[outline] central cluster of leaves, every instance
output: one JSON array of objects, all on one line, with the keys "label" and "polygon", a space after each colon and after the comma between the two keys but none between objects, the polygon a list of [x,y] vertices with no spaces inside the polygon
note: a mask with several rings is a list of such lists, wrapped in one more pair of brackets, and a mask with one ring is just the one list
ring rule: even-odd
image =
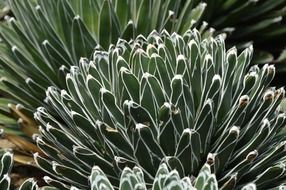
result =
[{"label": "central cluster of leaves", "polygon": [[[93,62],[82,58],[78,66],[73,66],[66,78],[67,90],[60,90],[50,86],[47,91],[47,102],[63,120],[56,119],[43,108],[38,108],[35,117],[41,124],[40,135],[37,139],[37,144],[49,158],[45,158],[35,155],[38,165],[57,179],[63,180],[66,184],[84,188],[89,187],[88,178],[94,165],[98,165],[113,184],[117,187],[119,177],[126,166],[132,167],[137,166],[141,168],[144,174],[144,179],[148,185],[153,182],[159,165],[163,163],[170,169],[176,169],[180,177],[191,176],[196,177],[205,163],[211,166],[211,170],[217,177],[219,187],[226,188],[242,187],[252,181],[260,188],[271,187],[267,180],[277,179],[271,186],[279,184],[284,171],[285,137],[279,134],[285,121],[285,114],[280,114],[277,108],[284,95],[284,89],[266,89],[274,76],[274,67],[266,65],[261,69],[255,66],[247,72],[252,54],[252,47],[248,48],[238,56],[235,47],[226,52],[223,37],[211,38],[202,40],[198,31],[188,31],[182,36],[175,34],[169,35],[165,30],[160,34],[153,32],[146,38],[139,36],[132,42],[121,40],[107,51],[95,51]],[[273,178],[264,179],[270,174]]]}]

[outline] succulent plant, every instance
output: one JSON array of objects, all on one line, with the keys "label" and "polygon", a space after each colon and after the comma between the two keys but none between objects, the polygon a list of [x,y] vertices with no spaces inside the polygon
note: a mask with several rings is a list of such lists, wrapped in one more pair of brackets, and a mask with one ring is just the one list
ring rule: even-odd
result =
[{"label": "succulent plant", "polygon": [[[211,36],[214,30],[206,30],[211,26],[216,26],[218,33],[231,31],[228,40],[230,44],[241,42],[244,47],[247,41],[255,41],[255,47],[278,55],[279,51],[268,44],[284,37],[286,31],[280,25],[285,21],[284,8],[286,0],[269,1],[212,1],[204,0],[208,5],[204,14],[206,4],[198,0],[156,1],[65,0],[48,1],[44,0],[10,0],[9,4],[17,20],[8,18],[9,23],[2,23],[0,29],[1,37],[4,43],[0,43],[1,94],[11,98],[8,110],[0,105],[0,113],[18,118],[19,129],[12,120],[2,121],[7,132],[7,125],[13,130],[21,129],[30,138],[37,130],[36,124],[31,118],[37,106],[45,106],[37,112],[42,112],[42,116],[49,113],[56,126],[66,126],[67,131],[61,128],[60,132],[72,133],[72,142],[76,145],[65,149],[72,154],[76,151],[86,149],[93,154],[93,147],[97,150],[96,154],[102,156],[102,160],[116,165],[114,173],[102,169],[113,185],[119,184],[118,178],[127,164],[130,168],[143,165],[136,154],[130,158],[127,153],[115,151],[114,141],[101,142],[116,133],[115,139],[125,137],[128,141],[141,140],[141,134],[136,136],[136,131],[144,131],[150,124],[156,127],[151,132],[162,154],[158,156],[151,154],[149,162],[142,167],[148,186],[153,180],[162,158],[171,170],[178,167],[170,166],[174,159],[184,168],[185,164],[173,150],[180,148],[169,145],[163,138],[165,136],[175,138],[177,144],[185,135],[200,137],[201,145],[196,168],[182,173],[196,177],[199,169],[207,160],[215,160],[219,162],[228,138],[234,138],[235,143],[231,144],[230,159],[223,158],[227,165],[223,169],[220,163],[211,163],[212,172],[218,176],[220,187],[225,188],[224,185],[236,181],[236,187],[240,188],[250,182],[256,183],[260,189],[268,186],[269,182],[261,182],[264,177],[283,168],[283,152],[276,157],[271,153],[273,146],[280,152],[284,140],[282,126],[278,121],[284,123],[284,114],[279,114],[275,110],[284,94],[282,89],[267,89],[274,71],[273,66],[265,66],[261,70],[254,66],[243,81],[239,81],[249,67],[250,49],[246,50],[238,57],[235,49],[231,49],[228,53],[221,56],[224,61],[228,59],[237,59],[237,63],[230,66],[226,63],[221,63],[217,66],[211,66],[210,59],[214,63],[220,62],[217,51],[224,51],[225,47],[208,47],[203,39]],[[41,136],[37,141],[41,148],[45,147],[45,154],[52,155],[50,150],[60,154],[58,158],[48,158],[56,161],[48,172],[56,168],[55,164],[61,164],[66,167],[75,166],[66,163],[66,152],[62,156],[62,151],[49,133],[56,127],[42,120]],[[124,118],[124,127],[129,130],[117,132],[117,124],[123,125],[113,118],[113,113],[105,108],[104,93],[107,98],[114,97],[115,112],[128,113],[129,106],[144,110],[153,122],[137,123],[135,118]],[[187,57],[192,57],[184,50],[189,36],[195,36],[202,68],[189,68],[193,73],[186,74],[186,67],[181,68]],[[96,95],[100,102],[94,102],[93,96],[89,95],[89,87],[78,80],[89,81],[88,76],[93,76],[104,90]],[[145,74],[146,68],[140,68],[135,64],[147,61],[151,63],[160,60],[168,64],[165,69],[167,80],[159,71],[159,66],[147,68],[149,74]],[[75,130],[76,122],[87,122],[99,132],[95,140],[89,137],[83,129]],[[242,144],[249,141],[251,134],[266,135],[264,129],[269,133],[266,140],[259,146]],[[176,85],[183,80],[183,94],[191,95],[190,99],[175,98],[179,95],[172,91],[176,86],[165,87],[166,83]],[[250,161],[247,166],[250,170],[236,173],[236,166],[242,163],[241,157],[251,158],[258,153],[258,158]],[[155,34],[145,38],[153,29],[160,31],[165,30],[162,35],[170,41],[165,43],[153,38],[154,48],[150,42]],[[166,34],[174,32],[181,34],[194,27],[198,27],[202,36],[200,40],[197,34],[185,34],[183,38]],[[161,97],[151,97],[155,92],[154,82],[161,88],[164,101],[162,105],[157,104]],[[36,148],[30,143],[26,143],[14,135],[14,142],[30,145],[22,147],[29,152],[35,152]],[[175,50],[165,57],[159,54],[159,44]],[[264,52],[255,62],[273,61],[272,56]],[[88,57],[95,51],[94,63],[88,63],[85,58],[78,64],[80,57]],[[200,122],[206,122],[210,120],[210,131],[199,131],[206,129],[199,127]],[[146,87],[140,87],[137,99],[128,90],[138,90],[137,82],[140,86],[143,80]],[[117,65],[122,63],[113,77],[104,75],[114,70],[113,65]],[[27,180],[23,187],[37,188],[33,180]],[[90,65],[94,68],[96,74],[90,73],[81,65]],[[80,86],[80,92],[72,92],[71,82]],[[277,179],[277,186],[284,183],[283,173]],[[119,37],[128,41],[122,40],[105,52],[111,43],[115,43]],[[254,164],[265,157],[269,158],[259,167]],[[67,96],[76,104],[71,105],[63,100]],[[56,87],[48,89],[48,98],[45,100],[45,89],[51,85]],[[286,61],[283,53],[275,62]],[[131,87],[126,87],[129,79],[122,78],[131,76]],[[221,38],[209,44],[221,45]],[[58,100],[58,105],[51,103],[52,96]],[[53,110],[60,105],[67,105],[65,109]],[[195,104],[183,109],[182,105],[188,105],[190,100]],[[259,177],[253,173],[263,171],[267,172]],[[152,172],[147,169],[151,161],[154,167]],[[243,56],[246,60],[243,67],[239,65]],[[143,34],[133,42],[127,43],[139,34]],[[104,62],[102,68],[94,65],[98,62]],[[88,172],[83,173],[89,175],[92,166],[88,164]],[[81,156],[77,161],[86,166]],[[129,145],[134,153],[136,144]],[[241,111],[240,103],[248,107]],[[254,149],[246,154],[244,149],[249,150],[249,146]],[[185,92],[185,86],[189,87],[191,92]],[[88,96],[83,99],[75,93]],[[139,54],[135,48],[144,49]],[[283,65],[278,65],[279,70],[283,71]],[[202,118],[205,110],[208,117]],[[174,61],[174,63],[167,62],[167,58]],[[223,16],[230,12],[228,19]],[[114,53],[121,48],[125,49],[120,52]],[[269,107],[259,107],[269,103]],[[251,139],[256,144],[259,139]],[[205,58],[206,52],[212,55]],[[65,77],[69,71],[68,77],[66,84]],[[81,79],[71,78],[79,75]],[[210,22],[209,27],[203,20]],[[57,89],[69,89],[61,92]],[[180,129],[175,129],[174,125],[178,125]],[[174,135],[167,130],[175,131]],[[132,87],[134,80],[136,89]],[[253,132],[255,124],[257,131]],[[99,72],[100,80],[96,76]],[[89,140],[81,138],[87,136]],[[134,62],[135,66],[128,65]],[[234,121],[237,115],[239,120]],[[104,123],[99,125],[98,120]],[[50,149],[47,153],[47,144]],[[205,141],[210,144],[203,145]],[[179,171],[181,177],[185,176]],[[241,20],[241,15],[246,16]],[[256,37],[257,32],[261,37]],[[5,106],[8,100],[4,100]],[[95,112],[89,112],[91,108]],[[211,90],[207,89],[210,84]],[[188,128],[192,131],[184,130]],[[259,109],[256,113],[255,108]]]},{"label": "succulent plant", "polygon": [[[1,89],[18,103],[22,104],[31,114],[36,107],[43,104],[44,95],[43,91],[50,85],[55,85],[64,88],[63,77],[71,65],[76,65],[80,57],[89,57],[94,50],[95,46],[99,44],[106,49],[120,37],[128,40],[133,39],[140,34],[146,35],[153,30],[161,31],[166,28],[170,33],[175,32],[183,34],[188,28],[199,27],[206,37],[212,34],[213,29],[204,33],[205,29],[209,27],[203,20],[210,22],[210,26],[215,26],[219,32],[228,32],[231,27],[234,31],[228,36],[228,41],[235,43],[251,41],[255,41],[258,48],[263,49],[265,45],[259,46],[259,41],[269,39],[266,44],[271,50],[276,49],[269,46],[269,42],[274,41],[274,38],[280,40],[286,32],[280,22],[284,17],[282,9],[286,4],[286,0],[273,1],[240,1],[236,0],[228,1],[213,1],[205,0],[205,3],[195,0],[181,1],[150,1],[146,0],[138,1],[120,1],[100,0],[96,1],[76,0],[57,0],[53,1],[37,0],[29,0],[24,2],[20,0],[10,0],[9,4],[17,20],[12,18],[9,25],[1,24],[1,36],[5,43],[1,45],[0,63],[4,71]],[[273,59],[268,57],[261,62],[264,63]],[[240,19],[242,15],[247,15],[244,19]],[[257,38],[254,34],[263,35]],[[256,28],[257,20],[260,24]],[[268,31],[274,29],[272,33]],[[206,7],[207,11],[203,12]],[[153,22],[145,22],[149,20]]]},{"label": "succulent plant", "polygon": [[[22,1],[18,0],[9,0],[9,4],[17,20],[13,18],[9,19],[9,24],[2,24],[0,32],[4,43],[0,44],[0,63],[2,70],[2,76],[1,92],[8,97],[12,97],[11,104],[21,104],[17,106],[22,114],[15,116],[22,119],[18,123],[31,123],[20,116],[25,112],[29,118],[37,106],[48,106],[43,102],[45,89],[52,84],[62,88],[66,87],[63,79],[65,74],[69,69],[71,65],[76,65],[80,57],[89,57],[94,50],[95,46],[99,44],[106,49],[111,43],[115,43],[119,37],[129,40],[140,34],[146,35],[154,29],[161,31],[164,27],[167,31],[182,34],[189,28],[198,27],[205,37],[212,35],[213,29],[206,31],[211,25],[217,27],[218,33],[227,32],[229,28],[235,29],[228,39],[234,43],[249,41],[257,41],[265,39],[268,34],[270,40],[277,39],[285,33],[280,23],[284,18],[283,11],[279,9],[285,5],[285,0],[275,1],[273,4],[271,0],[260,2],[231,0],[233,1],[207,1],[201,2],[197,0],[180,1],[150,1],[146,0],[138,1],[120,1],[100,0],[96,1],[76,0],[57,0],[53,1],[35,0]],[[257,31],[264,38],[254,38]],[[270,36],[269,29],[276,29]],[[212,24],[209,26],[202,20],[206,20]],[[240,19],[242,14],[247,15],[244,19]],[[272,61],[268,58],[261,62]],[[261,24],[255,27],[258,20]],[[225,17],[225,14],[230,14],[230,17]],[[7,110],[1,109],[7,115]],[[29,131],[35,130],[33,126]]]},{"label": "succulent plant", "polygon": [[66,77],[67,90],[63,90],[53,87],[48,87],[46,101],[62,119],[57,119],[43,107],[38,108],[34,118],[41,123],[40,135],[36,137],[37,145],[49,158],[43,158],[35,153],[35,160],[39,166],[65,187],[73,186],[85,189],[89,187],[88,176],[95,165],[99,166],[113,185],[118,188],[119,177],[127,165],[129,168],[138,167],[142,169],[146,184],[152,184],[155,178],[157,169],[164,162],[170,170],[176,169],[181,178],[188,176],[193,179],[197,177],[201,167],[207,162],[211,167],[211,172],[216,175],[219,189],[238,189],[253,183],[260,189],[272,188],[284,184],[285,174],[285,148],[286,138],[284,134],[285,114],[280,112],[279,105],[285,94],[284,88],[277,89],[268,87],[274,76],[275,70],[274,66],[266,65],[261,69],[256,66],[249,68],[252,55],[252,46],[246,49],[238,55],[235,47],[226,51],[223,37],[202,39],[198,31],[189,31],[182,36],[175,33],[170,35],[165,30],[161,33],[153,32],[146,38],[140,35],[131,43],[121,39],[107,51],[95,51],[92,61],[82,58],[77,66],[72,66],[70,72]]}]

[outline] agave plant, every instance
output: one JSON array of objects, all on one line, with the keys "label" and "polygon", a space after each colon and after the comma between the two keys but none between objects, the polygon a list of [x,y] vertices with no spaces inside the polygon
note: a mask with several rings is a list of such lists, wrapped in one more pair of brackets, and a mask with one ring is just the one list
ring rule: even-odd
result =
[{"label": "agave plant", "polygon": [[[275,1],[273,4],[271,0],[262,2],[250,1],[239,1],[235,0],[229,1],[211,1],[205,0],[206,4],[197,0],[179,1],[150,1],[146,0],[138,1],[120,1],[100,0],[96,1],[76,0],[57,0],[53,1],[37,0],[22,1],[18,0],[10,0],[9,4],[17,20],[12,18],[9,25],[1,25],[1,36],[5,43],[1,44],[0,63],[3,70],[3,75],[1,89],[5,95],[13,99],[15,104],[20,103],[22,114],[15,116],[20,119],[19,124],[32,123],[21,118],[24,112],[29,118],[37,106],[43,105],[44,91],[49,85],[55,85],[64,88],[64,75],[69,69],[71,65],[76,65],[80,57],[86,57],[90,56],[96,45],[106,48],[120,37],[129,40],[140,34],[146,35],[154,29],[160,31],[165,28],[170,32],[177,32],[182,35],[188,28],[199,27],[206,37],[212,35],[213,29],[206,31],[209,26],[201,20],[206,20],[219,29],[219,33],[230,28],[236,28],[228,40],[233,42],[253,40],[253,34],[258,31],[262,35],[269,35],[270,41],[284,35],[285,31],[279,24],[283,16],[283,11],[278,11],[280,7],[285,6],[285,0]],[[258,27],[252,26],[258,19],[260,23]],[[275,26],[275,31],[270,35],[269,28],[273,29]],[[240,19],[242,14],[248,14],[244,19]],[[207,2],[207,11],[203,14]],[[264,36],[254,41],[267,38]],[[230,13],[229,17],[223,16]],[[32,126],[30,131],[35,130]],[[265,59],[269,61],[273,59]]]},{"label": "agave plant", "polygon": [[[217,32],[228,31],[231,27],[234,31],[228,38],[230,42],[237,42],[255,41],[258,47],[260,40],[266,40],[274,41],[274,37],[280,41],[285,32],[280,23],[283,18],[283,11],[279,9],[286,4],[286,0],[281,0],[273,2],[270,0],[261,2],[243,0],[243,3],[237,0],[227,1],[204,1],[208,4],[207,11],[203,14],[206,4],[196,0],[181,1],[150,1],[146,0],[138,1],[117,1],[103,0],[93,1],[57,0],[53,1],[35,0],[24,1],[18,0],[10,0],[10,6],[17,20],[11,19],[10,26],[1,26],[1,35],[6,45],[2,46],[0,56],[5,78],[3,79],[4,87],[1,88],[31,112],[39,105],[43,105],[42,101],[44,97],[43,91],[50,85],[56,85],[60,87],[66,87],[62,82],[64,74],[71,65],[76,65],[80,57],[89,57],[97,44],[106,49],[111,43],[115,43],[119,37],[129,40],[140,34],[146,35],[154,29],[160,31],[165,28],[170,32],[176,32],[182,34],[191,27],[200,27],[202,33],[207,28],[206,23],[198,24],[204,20],[208,21],[220,31]],[[204,33],[207,37],[212,34],[213,29]],[[257,33],[264,36],[257,38],[252,36]],[[271,61],[273,59],[268,57],[261,62]],[[246,14],[245,19],[239,19]],[[271,34],[269,29],[275,29]],[[225,18],[225,14],[230,15]],[[258,20],[260,24],[256,26]]]},{"label": "agave plant", "polygon": [[[110,43],[115,43],[119,37],[129,40],[140,34],[146,35],[153,29],[160,31],[165,28],[170,32],[176,31],[182,35],[188,28],[199,27],[205,38],[212,35],[213,30],[206,31],[206,22],[201,25],[197,23],[202,20],[202,13],[207,4],[197,1],[149,1],[145,0],[139,1],[113,1],[105,0],[93,1],[63,0],[47,1],[43,0],[33,1],[10,0],[10,6],[17,19],[9,19],[9,24],[2,24],[1,33],[4,43],[0,45],[0,59],[2,79],[1,93],[14,100],[7,100],[14,103],[9,105],[9,109],[0,109],[0,112],[10,116],[8,112],[12,110],[12,115],[19,119],[20,129],[30,138],[37,130],[35,122],[31,119],[32,113],[37,106],[43,106],[58,119],[52,107],[44,101],[45,97],[44,92],[47,87],[51,85],[61,88],[67,88],[64,78],[72,65],[78,65],[78,59],[83,56],[87,57],[96,49],[107,49]],[[267,28],[271,28],[282,19],[276,15],[283,16],[280,11],[275,12],[280,6],[284,6],[284,1],[278,1],[268,6],[270,1],[256,3],[244,1],[243,9],[234,10],[239,1],[218,2],[222,4],[204,1],[208,3],[208,10],[204,18],[212,18],[208,20],[221,31],[230,26],[238,30],[240,26],[260,20],[262,12],[265,16],[266,22],[254,28],[242,27],[247,30],[241,32],[244,36],[238,39],[244,42],[252,37],[253,31],[258,31],[262,34],[269,33]],[[233,12],[233,24],[227,25],[228,21],[217,21],[223,18],[213,19],[219,17],[218,12]],[[255,14],[251,15],[250,20],[236,19],[246,10],[252,10]],[[275,32],[271,34],[271,38],[285,34],[278,24]],[[230,42],[237,42],[238,38],[231,37]],[[14,138],[15,143],[23,142],[22,139]],[[236,36],[240,33],[234,32],[231,36]],[[34,152],[25,146],[24,149]],[[7,121],[3,124],[7,126]],[[121,10],[129,10],[124,12]]]},{"label": "agave plant", "polygon": [[80,189],[89,188],[88,176],[95,165],[100,167],[114,187],[119,187],[119,177],[127,165],[129,168],[138,167],[142,169],[147,187],[154,182],[157,169],[164,162],[170,170],[176,169],[181,178],[188,176],[192,179],[196,179],[202,166],[207,162],[211,167],[211,171],[216,175],[219,189],[239,189],[250,183],[255,185],[260,189],[275,187],[284,183],[285,175],[285,137],[283,128],[286,116],[279,111],[279,105],[285,94],[284,89],[268,88],[276,69],[272,66],[266,65],[261,69],[256,66],[249,68],[252,55],[252,46],[246,49],[238,56],[236,49],[232,48],[226,52],[223,37],[202,39],[198,31],[188,31],[182,36],[175,33],[170,36],[166,30],[160,34],[153,32],[147,38],[140,36],[130,43],[120,39],[115,46],[111,45],[108,51],[95,51],[92,62],[82,57],[78,66],[73,66],[66,77],[67,90],[59,90],[53,86],[48,88],[46,101],[62,119],[57,119],[43,107],[37,109],[35,119],[41,123],[40,134],[37,138],[37,145],[49,158],[44,158],[35,153],[36,163],[54,178],[49,184],[56,184],[68,188],[74,186]]}]

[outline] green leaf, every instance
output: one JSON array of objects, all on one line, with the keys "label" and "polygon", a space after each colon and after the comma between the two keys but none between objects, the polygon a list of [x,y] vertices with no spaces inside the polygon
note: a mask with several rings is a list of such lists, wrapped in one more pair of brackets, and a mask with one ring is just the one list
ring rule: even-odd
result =
[{"label": "green leaf", "polygon": [[20,187],[19,190],[37,190],[38,188],[38,187],[35,181],[33,181],[35,180],[31,178],[26,180],[25,180]]},{"label": "green leaf", "polygon": [[94,166],[92,169],[91,175],[89,179],[91,186],[91,190],[114,190],[111,184],[105,175],[102,171],[98,166]]},{"label": "green leaf", "polygon": [[117,18],[116,17],[113,6],[110,0],[104,0],[103,4],[102,4],[99,16],[99,24],[98,28],[99,32],[99,44],[106,49],[107,49],[110,43],[114,43],[119,38],[120,34],[119,22]]},{"label": "green leaf", "polygon": [[[9,152],[7,152],[1,156],[0,173],[0,180],[3,176],[4,177],[3,179],[4,181],[1,183],[5,183],[5,185],[8,181],[10,184],[10,180],[7,178],[8,176],[5,179],[4,175],[8,175],[9,174],[12,168],[13,162],[13,154]],[[4,182],[5,180],[6,182]]]},{"label": "green leaf", "polygon": [[200,156],[201,152],[201,139],[199,134],[195,131],[189,129],[185,129],[182,134],[178,143],[176,152],[175,154],[178,158],[184,167],[185,173],[195,173],[199,166],[201,160]]}]

